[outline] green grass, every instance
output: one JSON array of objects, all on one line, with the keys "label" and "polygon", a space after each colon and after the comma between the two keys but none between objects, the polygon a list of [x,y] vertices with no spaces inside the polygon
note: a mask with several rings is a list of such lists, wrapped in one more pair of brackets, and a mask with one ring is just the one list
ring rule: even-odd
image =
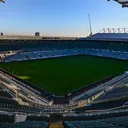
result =
[{"label": "green grass", "polygon": [[66,57],[53,59],[37,60],[31,61],[18,62],[6,63],[0,64],[0,67],[16,74],[21,78],[33,83],[42,88],[48,90],[48,91],[53,93],[58,96],[63,95],[68,92],[69,92],[93,82],[97,81],[106,77],[117,74],[123,72],[128,69],[128,61],[123,61],[98,57],[84,56],[74,56],[70,57]]}]

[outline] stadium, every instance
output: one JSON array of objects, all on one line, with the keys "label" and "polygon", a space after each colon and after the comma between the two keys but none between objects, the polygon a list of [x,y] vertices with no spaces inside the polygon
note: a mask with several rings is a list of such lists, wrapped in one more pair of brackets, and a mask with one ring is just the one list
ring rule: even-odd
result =
[{"label": "stadium", "polygon": [[4,35],[1,32],[0,41],[0,128],[128,128],[128,28],[105,28],[100,31],[85,38],[79,37],[59,37],[41,36],[37,31],[34,36],[12,35]]}]

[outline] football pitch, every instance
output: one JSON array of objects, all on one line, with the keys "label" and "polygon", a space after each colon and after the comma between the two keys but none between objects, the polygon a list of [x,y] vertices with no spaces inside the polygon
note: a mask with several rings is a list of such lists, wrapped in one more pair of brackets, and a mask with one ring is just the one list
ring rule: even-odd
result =
[{"label": "football pitch", "polygon": [[97,81],[112,75],[116,75],[117,74],[125,71],[128,70],[128,61],[124,61],[113,59],[103,58],[99,57],[85,56],[73,56],[69,57],[65,57],[49,59],[41,60],[26,61],[22,62],[18,62],[4,63],[0,64],[0,68],[6,69],[8,71],[27,81],[28,81],[58,96],[61,96],[69,92],[81,87]]}]

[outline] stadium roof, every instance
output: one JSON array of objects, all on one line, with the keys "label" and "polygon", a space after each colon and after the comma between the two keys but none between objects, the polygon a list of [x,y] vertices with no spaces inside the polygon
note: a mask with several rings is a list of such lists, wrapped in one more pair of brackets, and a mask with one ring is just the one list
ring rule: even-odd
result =
[{"label": "stadium roof", "polygon": [[[125,7],[128,7],[128,0],[113,0],[113,1],[117,2],[122,5],[123,9]],[[107,0],[109,1],[111,0]]]}]

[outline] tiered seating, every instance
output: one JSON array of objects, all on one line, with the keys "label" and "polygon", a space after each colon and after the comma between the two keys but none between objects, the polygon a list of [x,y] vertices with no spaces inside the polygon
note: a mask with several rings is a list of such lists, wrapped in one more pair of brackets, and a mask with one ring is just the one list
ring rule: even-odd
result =
[{"label": "tiered seating", "polygon": [[70,55],[69,51],[66,49],[63,50],[63,55],[68,56]]},{"label": "tiered seating", "polygon": [[24,59],[22,60],[27,60],[36,59],[36,57],[30,52],[23,52],[18,54],[20,54],[20,56]]},{"label": "tiered seating", "polygon": [[127,128],[128,126],[128,116],[123,116],[125,117],[117,117],[105,119],[92,120],[90,121],[91,120],[87,121],[64,121],[64,124],[65,128]]},{"label": "tiered seating", "polygon": [[[14,122],[14,114],[6,112],[0,112],[0,128],[1,128],[1,122]],[[2,128],[3,128],[3,127],[2,126]]]},{"label": "tiered seating", "polygon": [[[71,99],[73,101],[88,100],[88,98],[90,98],[89,100],[91,100],[91,96],[92,97],[96,94],[97,96],[98,92],[100,95],[101,91],[103,94],[104,92],[107,88],[111,86],[112,88],[115,84],[117,85],[123,81],[123,78],[124,80],[127,76],[127,73],[125,73],[112,79],[112,77],[107,78],[92,84],[92,85],[85,87],[81,88],[81,94],[79,89],[77,92],[77,90],[73,92],[72,91],[72,95],[74,95]],[[73,94],[74,93],[76,93],[76,96]]]},{"label": "tiered seating", "polygon": [[42,51],[34,51],[33,53],[37,59],[41,59],[46,58],[46,54]]},{"label": "tiered seating", "polygon": [[8,103],[4,103],[6,102],[4,101],[0,102],[0,109],[3,110],[7,110],[5,111],[11,110],[21,112],[39,112],[43,109],[37,109],[39,108],[31,107],[22,105],[18,105],[20,104],[13,102],[15,101],[9,100],[11,101],[6,101]]},{"label": "tiered seating", "polygon": [[6,104],[16,104],[18,103],[14,100],[10,98],[2,97],[0,97],[0,103],[3,104],[1,103]]},{"label": "tiered seating", "polygon": [[3,90],[0,90],[0,97],[12,98],[12,96],[7,92]]},{"label": "tiered seating", "polygon": [[[37,103],[38,102],[40,104],[49,104],[49,101],[50,103],[53,99],[52,98],[52,94],[40,88],[39,87],[25,81],[5,71],[4,72],[3,70],[4,74],[2,72],[2,75],[4,75],[4,79],[3,80],[1,76],[2,81],[3,81],[8,84],[10,85],[12,82],[15,86],[16,84],[20,89],[19,93],[25,96],[26,94],[26,98],[29,100],[33,100],[32,101]],[[27,97],[29,92],[30,93],[33,95],[38,95],[38,97],[34,96],[36,97],[33,96],[31,99],[31,97]],[[13,76],[13,81],[12,79]],[[16,95],[15,93],[14,96]]]},{"label": "tiered seating", "polygon": [[74,55],[78,55],[82,53],[81,50],[76,48],[77,49],[73,49],[73,51]]},{"label": "tiered seating", "polygon": [[84,54],[88,55],[97,56],[106,57],[115,58],[119,59],[126,60],[128,59],[128,52],[121,51],[117,51],[104,49],[85,49],[84,52],[85,50]]},{"label": "tiered seating", "polygon": [[75,109],[76,112],[84,112],[90,110],[99,110],[110,109],[118,107],[120,107],[125,104],[126,101],[127,103],[127,99],[121,99],[123,100],[118,100],[105,102],[95,103],[88,106],[87,106],[80,108]]},{"label": "tiered seating", "polygon": [[27,114],[25,113],[15,111],[13,112],[9,112],[1,111],[0,114],[0,128],[48,128],[49,115],[44,114],[30,113]]},{"label": "tiered seating", "polygon": [[6,60],[10,62],[11,61],[22,61],[23,59],[19,56],[20,55],[16,53],[14,54],[6,54]]},{"label": "tiered seating", "polygon": [[127,86],[123,87],[120,87],[112,89],[112,90],[105,93],[103,93],[105,94],[95,100],[98,100],[96,101],[109,99],[115,98],[117,98],[121,97],[119,98],[123,97],[127,97],[128,95],[128,87]]},{"label": "tiered seating", "polygon": [[64,124],[65,128],[110,128],[108,127],[115,128],[116,127],[117,128],[122,128],[117,126],[117,127],[115,126],[117,125],[113,125],[108,123],[108,124],[103,122],[97,121],[65,121]]},{"label": "tiered seating", "polygon": [[31,112],[38,112],[42,110],[34,107],[25,106],[23,105],[19,105],[17,101],[13,100],[11,95],[7,92],[2,90],[0,90],[0,110],[4,110],[3,109],[8,111],[10,109],[16,111],[24,111],[28,112],[26,111]]},{"label": "tiered seating", "polygon": [[98,33],[94,35],[93,34],[90,38],[89,36],[89,39],[106,39],[110,40],[115,39],[119,40],[123,39],[124,40],[128,40],[128,33]]},{"label": "tiered seating", "polygon": [[63,55],[62,50],[55,50],[53,51],[54,57],[58,57]]},{"label": "tiered seating", "polygon": [[48,128],[48,123],[44,121],[24,121],[26,122],[12,123],[4,122],[0,122],[0,128]]},{"label": "tiered seating", "polygon": [[53,56],[53,54],[52,56],[53,51],[47,51],[43,53],[49,58]]},{"label": "tiered seating", "polygon": [[81,54],[88,55],[96,56],[107,57],[119,59],[126,60],[128,60],[128,52],[124,51],[118,51],[106,49],[102,49],[86,48],[76,48],[72,49],[68,49],[58,50],[53,49],[55,50],[39,51],[24,52],[16,53],[11,55],[9,54],[5,54],[6,56],[6,62],[15,61],[31,60],[36,59],[50,58],[66,56],[77,55]]},{"label": "tiered seating", "polygon": [[[109,41],[110,42],[104,41],[94,41],[96,40],[92,41],[94,42],[87,40],[82,41],[78,39],[73,41],[72,40],[64,41],[66,40],[56,41],[45,40],[47,41],[41,40],[12,40],[14,41],[10,40],[11,41],[7,40],[7,41],[0,40],[0,51],[4,51],[13,50],[11,51],[20,50],[26,50],[28,49],[30,51],[39,51],[43,49],[46,50],[52,50],[57,49],[55,50],[66,49],[74,49],[75,47],[78,48],[93,48],[104,49],[108,48],[108,49],[124,51],[128,51],[128,44],[124,42],[120,42],[116,41],[117,42]],[[5,42],[4,44],[1,42]]]}]

